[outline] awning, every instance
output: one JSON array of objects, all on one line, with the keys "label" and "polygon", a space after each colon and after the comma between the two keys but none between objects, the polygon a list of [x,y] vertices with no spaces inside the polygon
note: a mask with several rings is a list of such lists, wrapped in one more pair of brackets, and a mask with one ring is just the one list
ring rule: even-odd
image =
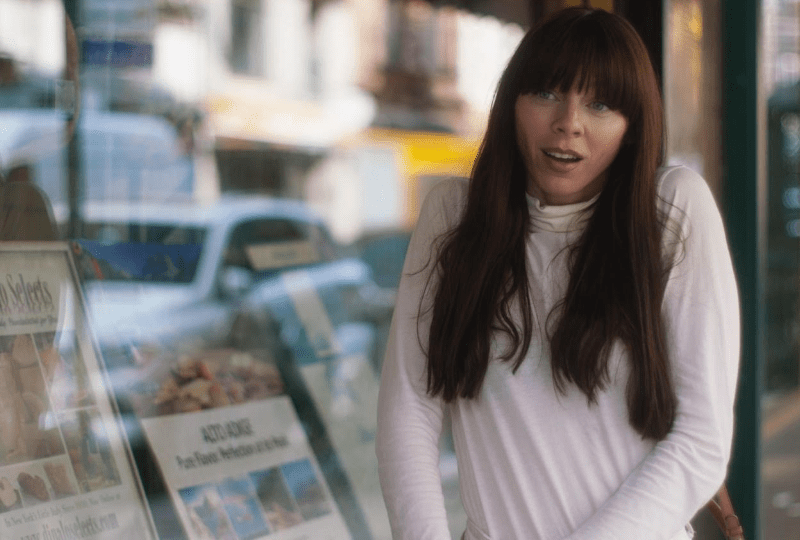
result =
[{"label": "awning", "polygon": [[[436,7],[450,6],[479,15],[484,15],[491,16],[506,22],[515,23],[523,27],[529,26],[531,22],[532,6],[537,0],[424,0]],[[540,0],[538,3],[545,3]]]},{"label": "awning", "polygon": [[370,125],[375,115],[376,105],[371,95],[354,89],[349,93],[322,100],[305,100],[245,95],[222,94],[210,96],[208,103],[208,126],[216,140],[235,141],[240,145],[286,147],[293,149],[305,149],[316,152],[332,147],[345,138],[357,133]]},{"label": "awning", "polygon": [[563,7],[570,6],[584,5],[601,8],[611,11],[614,7],[614,0],[424,0],[436,7],[450,6],[480,15],[491,16],[503,21],[517,24],[525,28],[530,26],[534,20]]}]

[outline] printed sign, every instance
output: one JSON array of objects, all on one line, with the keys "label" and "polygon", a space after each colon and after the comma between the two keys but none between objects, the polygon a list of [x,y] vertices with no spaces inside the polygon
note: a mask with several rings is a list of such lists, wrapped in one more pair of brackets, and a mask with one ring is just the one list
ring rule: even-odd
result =
[{"label": "printed sign", "polygon": [[216,350],[184,358],[174,365],[155,363],[156,371],[146,376],[150,384],[138,385],[152,390],[131,396],[146,438],[160,468],[177,513],[189,538],[243,540],[261,538],[283,540],[310,538],[325,540],[351,539],[350,534],[289,397],[283,394],[283,383],[275,366],[240,351]]},{"label": "printed sign", "polygon": [[291,266],[312,264],[320,261],[320,256],[314,244],[308,241],[297,241],[293,242],[272,242],[248,245],[245,249],[248,259],[252,267],[258,271],[266,270]]},{"label": "printed sign", "polygon": [[37,244],[16,243],[0,247],[0,538],[17,540],[126,539],[155,539],[153,526],[132,461],[129,447],[109,394],[106,378],[86,324],[86,314],[67,245],[59,243]]},{"label": "printed sign", "polygon": [[319,289],[307,269],[282,273],[281,282],[290,300],[289,305],[275,306],[273,311],[285,325],[302,327],[301,337],[292,344],[294,355],[312,399],[321,415],[334,447],[349,478],[359,504],[363,510],[371,532],[375,538],[390,538],[391,534],[378,479],[374,442],[377,425],[377,403],[379,383],[376,373],[364,349],[349,350],[337,335],[337,330],[321,297]]}]

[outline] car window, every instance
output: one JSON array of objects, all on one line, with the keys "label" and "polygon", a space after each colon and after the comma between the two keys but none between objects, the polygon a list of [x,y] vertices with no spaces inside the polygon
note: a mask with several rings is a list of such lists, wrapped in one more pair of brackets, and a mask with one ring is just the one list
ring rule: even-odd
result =
[{"label": "car window", "polygon": [[374,278],[378,285],[389,288],[396,288],[400,280],[407,250],[410,241],[411,233],[406,230],[388,234],[380,235],[374,238],[366,238],[359,242],[358,248],[360,256],[372,269]]},{"label": "car window", "polygon": [[85,254],[92,258],[93,271],[87,275],[106,280],[117,280],[168,283],[191,283],[194,279],[206,236],[206,229],[199,227],[176,226],[172,224],[128,223],[99,222],[86,224],[82,238],[77,241]]},{"label": "car window", "polygon": [[281,218],[271,218],[246,221],[238,225],[231,234],[224,255],[224,266],[239,266],[257,273],[269,273],[282,268],[313,264],[320,261],[321,257],[318,243],[314,241],[314,227],[306,223],[294,220]]},{"label": "car window", "polygon": [[85,159],[86,174],[87,178],[98,178],[104,181],[89,182],[87,186],[87,197],[92,200],[145,199],[151,200],[188,194],[191,188],[191,172],[187,163],[169,149],[161,139],[118,134],[102,136],[98,133],[91,133],[88,137]]}]

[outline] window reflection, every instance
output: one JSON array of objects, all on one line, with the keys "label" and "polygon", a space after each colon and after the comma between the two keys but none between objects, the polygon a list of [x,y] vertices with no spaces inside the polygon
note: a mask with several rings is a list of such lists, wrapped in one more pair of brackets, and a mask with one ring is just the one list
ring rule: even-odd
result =
[{"label": "window reflection", "polygon": [[800,84],[800,3],[792,0],[771,0],[762,3],[762,77],[759,81],[766,108],[766,161],[768,198],[767,215],[765,306],[766,317],[764,422],[762,433],[763,454],[762,469],[762,513],[766,538],[780,538],[789,536],[800,527],[800,448],[797,435],[800,376],[800,203]]},{"label": "window reflection", "polygon": [[[499,70],[523,33],[518,24],[453,8],[458,2],[322,0],[81,0],[78,38],[83,60],[79,87],[62,80],[67,55],[61,0],[0,0],[0,169],[8,181],[36,187],[47,197],[62,240],[68,240],[90,313],[88,319],[141,474],[162,537],[267,538],[288,529],[315,538],[323,519],[333,537],[389,539],[372,446],[377,382],[404,255],[422,198],[438,180],[469,174]],[[671,134],[670,158],[698,169],[720,192],[720,154],[717,121],[718,2],[673,0],[667,32],[673,49],[666,85]],[[109,466],[102,451],[81,451],[81,445],[105,449],[101,425],[71,409],[60,421],[84,471],[71,480],[99,489],[103,479],[123,477],[121,459]],[[256,466],[246,462],[249,442],[220,448],[193,440],[203,428],[222,426],[239,412],[254,430],[274,430],[275,438],[258,438],[271,453],[288,445],[300,455],[273,457]],[[454,537],[464,528],[452,442],[445,432],[440,467]],[[781,188],[783,235],[794,242],[799,209],[796,178]],[[797,113],[789,111],[777,120],[786,167],[797,164]],[[796,343],[795,302],[789,301],[780,321],[780,344]],[[791,51],[783,51],[774,69],[785,83],[795,66]],[[74,105],[81,105],[75,140],[69,138],[66,125]],[[785,385],[795,351],[791,349],[774,379]],[[240,453],[242,466],[201,473]],[[796,281],[797,262],[790,261],[785,283]]]},{"label": "window reflection", "polygon": [[722,152],[719,128],[718,112],[721,108],[720,80],[721,52],[720,3],[716,1],[682,0],[671,0],[667,5],[666,13],[664,75],[664,93],[668,134],[668,161],[673,164],[683,164],[695,170],[705,178],[719,199],[724,188],[722,184]]}]

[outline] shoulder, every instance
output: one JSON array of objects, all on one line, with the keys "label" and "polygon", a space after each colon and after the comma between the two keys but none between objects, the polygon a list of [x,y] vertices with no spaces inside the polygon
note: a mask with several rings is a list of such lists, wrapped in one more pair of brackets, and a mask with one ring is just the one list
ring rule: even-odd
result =
[{"label": "shoulder", "polygon": [[420,211],[418,225],[429,225],[436,229],[448,229],[456,225],[460,218],[466,205],[469,182],[467,178],[453,177],[448,177],[436,183],[425,196]]},{"label": "shoulder", "polygon": [[668,166],[662,167],[657,170],[657,182],[659,195],[664,198],[671,199],[678,197],[684,194],[700,194],[700,192],[710,192],[708,185],[704,178],[694,170],[682,165],[676,166]]},{"label": "shoulder", "polygon": [[694,171],[684,166],[659,169],[658,182],[659,204],[665,217],[665,229],[668,233],[664,238],[667,253],[671,253],[679,259],[691,252],[696,254],[702,251],[705,256],[715,253],[720,257],[727,256],[727,237],[723,220],[716,199],[704,178]]},{"label": "shoulder", "polygon": [[434,204],[438,206],[452,206],[456,207],[465,204],[468,190],[469,182],[468,178],[458,177],[448,177],[436,182],[426,195],[424,200],[424,204]]},{"label": "shoulder", "polygon": [[693,170],[685,166],[671,166],[660,168],[657,172],[657,189],[660,203],[664,211],[674,216],[676,210],[687,216],[703,217],[718,216],[719,212],[716,200],[708,184],[703,177]]},{"label": "shoulder", "polygon": [[[466,201],[466,196],[468,189],[468,181],[460,178],[446,178],[436,183],[425,195],[414,228],[407,251],[404,266],[404,279],[410,283],[417,283],[421,290],[425,289],[424,281],[430,273],[418,274],[422,270],[428,268],[432,270],[435,265],[430,265],[432,255],[438,251],[446,237],[448,232],[453,230],[459,223]],[[424,279],[421,283],[416,279]],[[401,286],[405,281],[401,280]]]}]

